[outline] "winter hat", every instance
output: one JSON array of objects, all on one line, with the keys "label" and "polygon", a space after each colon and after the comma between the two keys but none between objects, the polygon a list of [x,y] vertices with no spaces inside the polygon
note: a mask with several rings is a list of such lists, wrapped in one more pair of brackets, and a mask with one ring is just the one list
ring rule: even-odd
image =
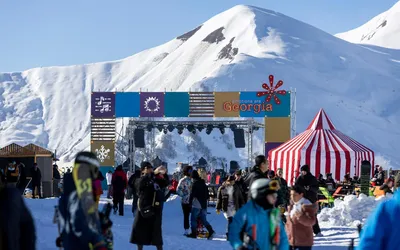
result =
[{"label": "winter hat", "polygon": [[199,180],[200,179],[199,172],[198,174],[197,170],[193,170],[191,174],[191,178],[193,178],[195,180]]},{"label": "winter hat", "polygon": [[275,177],[275,172],[272,170],[271,169],[268,173],[268,177],[272,178]]},{"label": "winter hat", "polygon": [[100,167],[100,163],[95,154],[91,152],[85,151],[83,151],[78,153],[75,159],[75,164],[85,164],[96,167]]},{"label": "winter hat", "polygon": [[309,166],[307,165],[303,165],[302,167],[301,165],[300,171],[304,171],[308,173],[310,170],[309,171]]},{"label": "winter hat", "polygon": [[190,176],[191,173],[193,169],[193,167],[189,165],[185,166],[183,168],[183,174],[186,176]]},{"label": "winter hat", "polygon": [[140,168],[141,166],[141,171],[142,171],[146,168],[153,168],[150,162],[144,161],[143,163],[142,161]]}]

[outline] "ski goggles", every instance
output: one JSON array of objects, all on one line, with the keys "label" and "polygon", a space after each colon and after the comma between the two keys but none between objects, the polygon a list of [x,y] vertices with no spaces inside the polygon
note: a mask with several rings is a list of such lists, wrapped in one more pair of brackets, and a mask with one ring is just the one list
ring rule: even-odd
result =
[{"label": "ski goggles", "polygon": [[280,185],[278,181],[276,180],[271,180],[269,184],[269,190],[278,191],[280,189]]}]

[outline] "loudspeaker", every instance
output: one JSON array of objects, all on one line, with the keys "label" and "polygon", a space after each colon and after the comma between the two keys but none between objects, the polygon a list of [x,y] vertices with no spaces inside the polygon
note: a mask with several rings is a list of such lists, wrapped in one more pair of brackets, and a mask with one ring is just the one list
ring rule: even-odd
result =
[{"label": "loudspeaker", "polygon": [[244,148],[246,147],[245,142],[244,130],[242,129],[236,129],[233,131],[234,135],[234,139],[235,147],[238,148]]},{"label": "loudspeaker", "polygon": [[134,144],[136,148],[144,148],[145,146],[145,142],[144,138],[145,134],[144,129],[135,129],[134,132]]},{"label": "loudspeaker", "polygon": [[238,168],[239,170],[239,165],[237,161],[230,161],[230,171],[229,169],[230,174],[236,173],[235,172]]}]

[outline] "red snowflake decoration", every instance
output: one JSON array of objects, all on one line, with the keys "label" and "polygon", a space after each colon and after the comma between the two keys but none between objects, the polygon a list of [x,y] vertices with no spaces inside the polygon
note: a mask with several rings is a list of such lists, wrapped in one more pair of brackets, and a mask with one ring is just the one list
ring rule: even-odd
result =
[{"label": "red snowflake decoration", "polygon": [[267,96],[266,97],[265,101],[270,103],[271,98],[275,98],[274,99],[275,102],[278,106],[281,102],[277,95],[286,95],[286,90],[276,90],[278,89],[283,85],[283,81],[281,80],[280,79],[274,87],[274,77],[273,75],[269,75],[269,87],[267,83],[263,83],[262,86],[263,90],[264,89],[268,91],[258,92],[257,93],[257,97]]}]

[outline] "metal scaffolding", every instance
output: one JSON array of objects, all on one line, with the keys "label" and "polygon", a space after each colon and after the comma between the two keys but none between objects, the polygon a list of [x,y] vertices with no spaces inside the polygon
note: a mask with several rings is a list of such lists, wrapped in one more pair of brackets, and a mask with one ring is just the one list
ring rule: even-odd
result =
[{"label": "metal scaffolding", "polygon": [[[172,125],[175,129],[178,126],[183,126],[186,130],[188,125],[193,125],[196,130],[201,126],[204,130],[210,125],[215,129],[219,129],[219,126],[224,125],[225,128],[230,128],[231,125],[235,125],[236,129],[244,129],[247,135],[248,163],[248,167],[251,167],[253,161],[252,157],[253,151],[253,142],[254,130],[258,130],[260,128],[264,128],[264,124],[257,122],[253,119],[241,120],[223,120],[201,121],[192,121],[188,120],[184,121],[164,121],[156,120],[153,118],[149,118],[145,120],[140,119],[130,119],[126,129],[126,135],[123,139],[128,140],[128,152],[127,154],[131,161],[130,164],[131,171],[134,171],[136,159],[135,153],[137,149],[134,142],[134,131],[139,128],[145,130],[145,137],[147,142],[144,149],[145,157],[148,159],[152,159],[156,157],[155,149],[156,147],[156,141],[155,141],[157,129],[169,133],[167,127]],[[151,129],[147,129],[149,125],[151,125]]]}]

